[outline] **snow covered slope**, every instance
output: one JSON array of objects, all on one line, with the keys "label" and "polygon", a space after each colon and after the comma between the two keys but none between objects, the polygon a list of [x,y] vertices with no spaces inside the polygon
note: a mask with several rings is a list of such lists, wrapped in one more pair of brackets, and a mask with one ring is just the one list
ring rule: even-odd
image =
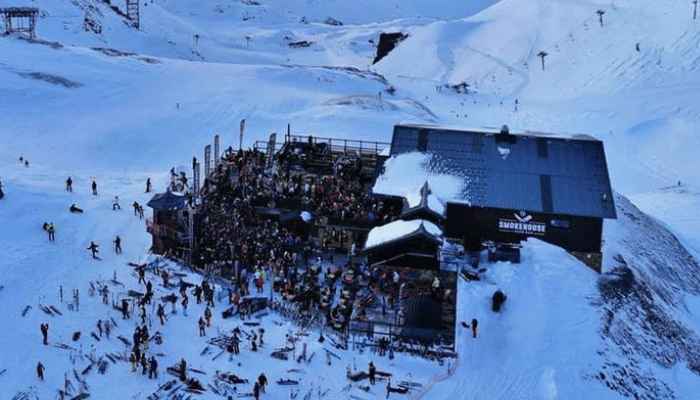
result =
[{"label": "snow covered slope", "polygon": [[[482,284],[461,285],[460,319],[480,318],[481,336],[475,341],[460,332],[460,365],[454,376],[430,390],[424,398],[619,398],[624,397],[693,399],[698,385],[698,337],[700,314],[696,259],[700,254],[700,181],[696,172],[700,150],[700,22],[692,20],[691,2],[528,0],[429,1],[261,0],[150,0],[142,2],[140,31],[130,27],[121,1],[114,7],[97,0],[1,0],[0,6],[31,5],[42,9],[34,44],[14,36],[0,37],[0,175],[7,197],[0,201],[0,286],[0,311],[9,321],[0,332],[11,344],[0,351],[0,394],[6,397],[34,386],[39,398],[54,398],[66,372],[86,361],[71,363],[70,351],[40,346],[39,322],[51,320],[50,340],[67,342],[77,328],[87,332],[108,312],[97,298],[86,299],[89,282],[116,276],[127,285],[137,286],[123,264],[141,259],[150,244],[142,222],[125,210],[118,214],[109,210],[109,199],[118,194],[125,204],[148,201],[142,190],[148,175],[162,191],[169,167],[186,163],[219,133],[224,147],[236,145],[240,119],[247,119],[245,147],[291,125],[292,133],[389,141],[393,124],[405,120],[473,127],[510,125],[512,129],[591,134],[605,141],[613,187],[662,222],[646,217],[622,197],[617,198],[619,221],[606,223],[604,275],[598,276],[555,247],[535,241],[525,244],[523,265],[493,264]],[[145,396],[158,385],[127,373],[126,365],[116,364],[114,375],[89,374],[91,386],[112,394],[126,386]],[[175,362],[191,339],[194,323],[181,316],[166,335],[168,350],[160,369]],[[404,32],[408,38],[376,65],[371,64],[381,32]],[[60,284],[67,293],[80,288],[83,298],[80,313],[70,312],[57,299]],[[509,295],[504,314],[495,317],[488,311],[488,298],[497,286]],[[105,260],[92,262],[84,250],[92,239],[101,244]],[[50,220],[57,225],[57,244],[47,244],[40,224]],[[36,382],[33,369],[37,360],[46,360],[48,383]],[[109,246],[117,233],[124,238],[124,255],[112,257]],[[59,306],[65,316],[51,318],[38,309],[39,303]],[[95,349],[100,354],[120,348],[114,339]],[[76,194],[61,190],[67,175],[73,176]],[[86,195],[92,178],[100,184],[100,197]],[[72,215],[66,210],[72,202],[87,209],[84,215]],[[437,372],[434,364],[409,366],[424,370],[423,378]],[[335,372],[343,377],[345,362],[353,357],[345,353]],[[129,338],[133,326],[119,326],[119,331]],[[31,161],[28,169],[16,162],[21,155]],[[537,53],[547,51],[544,70]],[[218,366],[200,361],[210,374]],[[605,10],[601,27],[596,10]],[[324,371],[321,364],[309,368],[316,373]],[[257,372],[263,360],[251,361]],[[34,307],[22,318],[26,304]]]}]

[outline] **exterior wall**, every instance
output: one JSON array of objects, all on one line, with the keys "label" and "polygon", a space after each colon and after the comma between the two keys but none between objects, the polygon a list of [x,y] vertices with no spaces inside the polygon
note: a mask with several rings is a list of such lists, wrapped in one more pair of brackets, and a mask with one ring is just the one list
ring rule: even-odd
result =
[{"label": "exterior wall", "polygon": [[470,207],[464,204],[448,203],[446,210],[445,237],[464,239],[467,250],[477,250],[483,241],[491,241],[505,243],[517,243],[529,237],[535,237],[570,251],[583,252],[600,252],[601,244],[603,219],[599,218],[536,213],[494,208]]}]

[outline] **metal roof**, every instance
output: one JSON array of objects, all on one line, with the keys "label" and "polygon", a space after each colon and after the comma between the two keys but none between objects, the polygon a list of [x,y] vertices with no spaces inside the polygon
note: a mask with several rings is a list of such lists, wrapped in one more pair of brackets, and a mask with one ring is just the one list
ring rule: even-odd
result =
[{"label": "metal roof", "polygon": [[428,168],[431,172],[457,176],[464,182],[461,189],[453,198],[442,200],[468,203],[472,206],[500,208],[557,214],[609,218],[616,218],[615,210],[603,144],[598,140],[586,135],[568,137],[530,132],[522,134],[499,133],[499,130],[469,131],[425,125],[399,124],[394,127],[391,149],[391,156],[417,151],[432,154]]}]

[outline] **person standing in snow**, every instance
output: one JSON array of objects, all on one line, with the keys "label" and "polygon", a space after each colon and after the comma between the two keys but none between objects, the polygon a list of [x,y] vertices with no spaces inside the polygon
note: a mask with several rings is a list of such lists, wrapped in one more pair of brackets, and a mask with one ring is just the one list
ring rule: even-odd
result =
[{"label": "person standing in snow", "polygon": [[92,191],[94,196],[97,196],[97,184],[95,180],[93,180],[92,183]]},{"label": "person standing in snow", "polygon": [[165,314],[164,309],[162,304],[159,304],[158,308],[156,313],[160,320],[161,325],[164,325],[164,318]]},{"label": "person standing in snow", "polygon": [[49,327],[48,323],[42,323],[40,326],[41,331],[43,338],[43,343],[44,345],[48,345],[48,333]]},{"label": "person standing in snow", "polygon": [[49,223],[47,227],[48,237],[49,241],[53,242],[54,240],[55,242],[55,227],[53,223]]},{"label": "person standing in snow", "polygon": [[97,255],[99,252],[98,247],[100,246],[91,241],[91,242],[90,246],[86,249],[91,250],[93,259],[97,259],[98,258]]},{"label": "person standing in snow", "polygon": [[255,400],[259,400],[260,396],[260,384],[256,381],[254,385],[253,391],[253,395]]},{"label": "person standing in snow", "polygon": [[212,313],[209,307],[207,306],[205,309],[204,315],[206,319],[206,322],[207,326],[211,326],[211,321]]},{"label": "person standing in snow", "polygon": [[472,319],[471,326],[472,333],[474,340],[477,336],[477,330],[478,322],[476,318]]},{"label": "person standing in snow", "polygon": [[183,294],[183,298],[181,304],[183,308],[183,315],[186,316],[187,316],[187,308],[189,300],[187,295],[185,291]]},{"label": "person standing in snow", "polygon": [[3,199],[4,198],[4,194],[2,181],[0,181],[0,199]]},{"label": "person standing in snow", "polygon": [[132,352],[129,360],[131,364],[132,370],[131,368],[131,372],[135,372],[137,368],[137,361],[138,361],[136,356],[135,353]]},{"label": "person standing in snow", "polygon": [[261,373],[258,378],[258,382],[262,393],[265,393],[265,388],[268,382],[267,378],[264,373]]},{"label": "person standing in snow", "polygon": [[134,209],[134,215],[137,216],[140,208],[140,205],[136,200],[132,205]]},{"label": "person standing in snow", "polygon": [[151,182],[150,178],[151,177],[147,178],[146,185],[146,193],[150,192],[151,190]]},{"label": "person standing in snow", "polygon": [[146,375],[147,370],[149,365],[148,361],[146,358],[145,354],[142,354],[141,357],[142,374],[142,375]]},{"label": "person standing in snow", "polygon": [[69,176],[67,180],[66,181],[66,189],[68,192],[72,192],[72,184],[73,182],[71,177]]},{"label": "person standing in snow", "polygon": [[150,379],[157,379],[157,374],[158,376],[157,369],[158,365],[157,361],[153,355],[150,360],[149,380]]},{"label": "person standing in snow", "polygon": [[114,239],[115,246],[115,250],[116,254],[120,254],[122,252],[121,245],[121,239],[117,234],[115,241]]},{"label": "person standing in snow", "polygon": [[38,362],[36,369],[37,369],[37,374],[39,379],[43,381],[44,379],[44,372],[45,368],[41,362]]},{"label": "person standing in snow", "polygon": [[113,210],[121,210],[120,203],[119,205],[119,200],[118,196],[115,196],[112,204]]},{"label": "person standing in snow", "polygon": [[369,363],[369,368],[368,373],[369,371],[369,376],[370,384],[374,385],[375,384],[376,368],[372,362]]},{"label": "person standing in snow", "polygon": [[201,316],[199,320],[198,319],[199,332],[199,336],[201,337],[206,335],[205,332],[205,323],[203,318]]}]

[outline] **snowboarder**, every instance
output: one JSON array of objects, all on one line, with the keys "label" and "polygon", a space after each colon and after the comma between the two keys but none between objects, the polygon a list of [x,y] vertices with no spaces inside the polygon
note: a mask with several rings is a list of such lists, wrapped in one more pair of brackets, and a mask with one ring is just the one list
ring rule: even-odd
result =
[{"label": "snowboarder", "polygon": [[262,393],[265,393],[265,386],[266,386],[268,382],[267,378],[264,373],[261,373],[258,378],[258,382]]},{"label": "snowboarder", "polygon": [[159,306],[156,313],[159,318],[161,325],[164,325],[164,318],[165,314],[164,309],[162,304],[159,304]]},{"label": "snowboarder", "polygon": [[54,240],[55,242],[55,227],[53,223],[49,223],[47,227],[48,237],[49,241],[53,242]]},{"label": "snowboarder", "polygon": [[73,182],[71,177],[68,177],[67,181],[66,179],[66,189],[68,192],[72,192],[72,184]]},{"label": "snowboarder", "polygon": [[201,337],[206,335],[205,332],[205,323],[203,318],[201,316],[198,322],[199,330],[199,336]]},{"label": "snowboarder", "polygon": [[45,368],[41,362],[38,362],[37,367],[37,374],[39,379],[43,381],[44,379],[44,372]]},{"label": "snowboarder", "polygon": [[94,196],[96,196],[98,194],[97,191],[97,184],[95,180],[93,180],[92,183],[92,191]]},{"label": "snowboarder", "polygon": [[158,365],[157,361],[153,355],[150,360],[149,380],[150,379],[157,379],[157,374],[158,376],[157,369]]},{"label": "snowboarder", "polygon": [[150,178],[151,177],[147,178],[146,185],[146,193],[150,192],[151,190],[151,182]]},{"label": "snowboarder", "polygon": [[471,322],[471,327],[472,333],[474,340],[477,336],[477,329],[478,323],[477,319],[473,318]]},{"label": "snowboarder", "polygon": [[70,207],[70,212],[77,213],[82,213],[83,211],[83,210],[79,208],[73,203]]},{"label": "snowboarder", "polygon": [[121,245],[121,239],[117,234],[115,241],[114,239],[115,246],[115,250],[116,254],[120,254],[122,252]]},{"label": "snowboarder", "polygon": [[91,241],[91,242],[90,246],[86,249],[91,250],[93,259],[97,259],[98,258],[97,255],[99,252],[98,247],[100,246]]},{"label": "snowboarder", "polygon": [[373,363],[373,362],[370,361],[369,366],[369,376],[370,384],[374,385],[375,384],[376,368]]},{"label": "snowboarder", "polygon": [[121,210],[121,208],[119,204],[119,200],[118,196],[115,196],[113,201],[112,204],[113,210]]},{"label": "snowboarder", "polygon": [[48,323],[42,323],[40,326],[41,331],[43,338],[43,343],[44,345],[48,345],[48,333],[49,327]]}]

